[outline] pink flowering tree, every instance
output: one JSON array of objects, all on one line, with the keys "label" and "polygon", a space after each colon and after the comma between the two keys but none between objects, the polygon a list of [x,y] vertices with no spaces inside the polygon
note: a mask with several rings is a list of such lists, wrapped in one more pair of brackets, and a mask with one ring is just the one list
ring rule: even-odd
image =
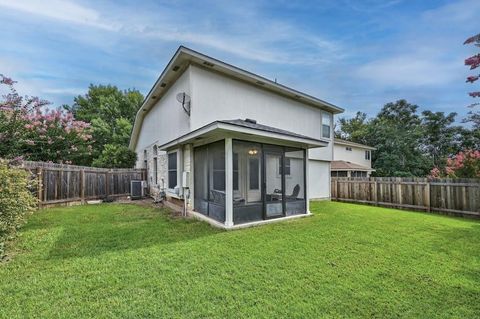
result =
[{"label": "pink flowering tree", "polygon": [[434,178],[448,177],[453,178],[480,178],[480,150],[466,150],[468,151],[460,152],[452,157],[447,159],[447,163],[444,169],[442,170],[437,167],[433,168],[430,173],[429,177]]},{"label": "pink flowering tree", "polygon": [[7,158],[15,158],[22,157],[29,160],[44,161],[50,161],[60,163],[67,163],[82,164],[91,152],[92,137],[90,126],[87,122],[75,120],[73,114],[69,112],[65,112],[60,109],[52,110],[48,109],[49,102],[35,97],[21,96],[14,87],[15,81],[0,74],[0,88],[4,94],[0,100],[0,157]]},{"label": "pink flowering tree", "polygon": [[[470,67],[470,70],[474,70],[480,66],[480,53],[477,54],[470,57],[465,60],[465,65]],[[464,45],[467,44],[473,44],[478,47],[480,47],[480,33],[476,35],[467,39],[464,43]],[[479,80],[480,76],[480,74],[476,74],[474,75],[468,76],[466,80],[467,83],[473,83],[478,80]],[[479,98],[480,96],[480,91],[474,91],[469,93],[470,96],[474,98]],[[478,105],[480,104],[480,103],[476,102],[471,106]]]}]

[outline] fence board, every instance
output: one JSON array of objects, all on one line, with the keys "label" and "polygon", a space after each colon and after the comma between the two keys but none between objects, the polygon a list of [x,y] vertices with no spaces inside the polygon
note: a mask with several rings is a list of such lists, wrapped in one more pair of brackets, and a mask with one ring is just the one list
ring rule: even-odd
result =
[{"label": "fence board", "polygon": [[332,177],[331,182],[331,196],[332,200],[371,204],[375,205],[408,209],[439,212],[458,215],[480,217],[480,179],[439,179],[415,178],[381,177],[359,178]]},{"label": "fence board", "polygon": [[39,206],[48,205],[63,204],[71,202],[84,202],[91,199],[103,199],[107,197],[114,197],[130,195],[130,182],[133,180],[142,180],[144,176],[144,170],[138,169],[110,169],[89,167],[61,164],[25,161],[21,166],[30,171],[35,182],[35,186],[32,190],[39,200]]}]

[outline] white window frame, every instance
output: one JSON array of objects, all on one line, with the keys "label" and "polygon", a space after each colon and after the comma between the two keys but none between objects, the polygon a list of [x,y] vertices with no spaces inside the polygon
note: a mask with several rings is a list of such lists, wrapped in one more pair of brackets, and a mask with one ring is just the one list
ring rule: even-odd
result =
[{"label": "white window frame", "polygon": [[[321,137],[324,138],[331,139],[332,137],[332,114],[324,111],[322,111],[321,114]],[[323,127],[324,125],[328,125],[329,127],[329,136],[324,136],[323,131]],[[328,121],[325,121],[326,120]]]},{"label": "white window frame", "polygon": [[[167,153],[167,182],[168,186],[167,187],[169,191],[170,192],[174,193],[175,186],[176,186],[180,187],[179,173],[180,169],[180,151],[179,149],[175,149],[168,152]],[[176,185],[173,187],[171,187],[170,183],[170,179],[169,174],[170,176],[169,162],[170,158],[170,154],[174,154],[172,153],[176,153],[176,159],[177,163],[176,168],[177,174],[177,181]]]},{"label": "white window frame", "polygon": [[366,150],[365,153],[365,160],[371,160],[371,154],[370,150]]}]

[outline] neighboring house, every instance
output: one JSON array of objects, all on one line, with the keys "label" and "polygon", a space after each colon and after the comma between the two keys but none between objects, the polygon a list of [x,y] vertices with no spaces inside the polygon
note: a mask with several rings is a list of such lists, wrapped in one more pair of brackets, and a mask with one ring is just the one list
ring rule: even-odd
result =
[{"label": "neighboring house", "polygon": [[369,177],[374,170],[371,165],[371,152],[377,149],[376,148],[335,138],[334,140],[333,159],[331,166],[331,177]]},{"label": "neighboring house", "polygon": [[300,217],[309,214],[309,199],[330,198],[330,163],[333,157],[333,127],[334,115],[343,112],[342,108],[184,47],[180,47],[172,58],[147,96],[136,117],[129,147],[138,153],[137,167],[146,167],[150,192],[166,189],[168,199],[174,202],[186,204],[190,213],[219,226],[230,228],[267,221],[272,219]]}]

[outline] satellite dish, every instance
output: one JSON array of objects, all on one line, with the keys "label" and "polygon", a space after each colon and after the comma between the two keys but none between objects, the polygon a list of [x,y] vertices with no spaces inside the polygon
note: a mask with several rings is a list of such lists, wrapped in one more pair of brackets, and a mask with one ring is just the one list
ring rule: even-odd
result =
[{"label": "satellite dish", "polygon": [[186,113],[190,116],[190,103],[191,99],[189,95],[188,95],[184,92],[180,92],[182,93],[178,93],[176,96],[177,101],[181,103],[182,105],[182,107]]}]

